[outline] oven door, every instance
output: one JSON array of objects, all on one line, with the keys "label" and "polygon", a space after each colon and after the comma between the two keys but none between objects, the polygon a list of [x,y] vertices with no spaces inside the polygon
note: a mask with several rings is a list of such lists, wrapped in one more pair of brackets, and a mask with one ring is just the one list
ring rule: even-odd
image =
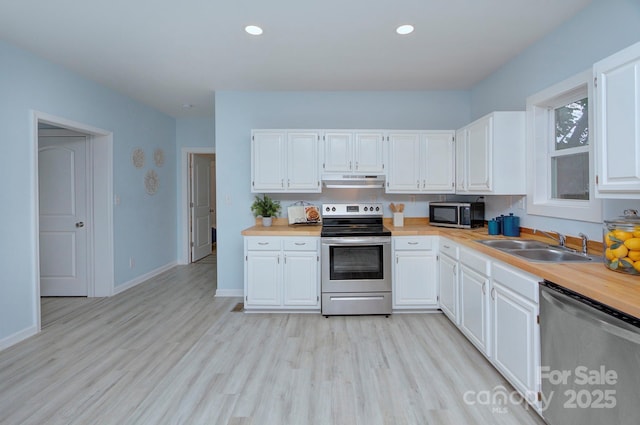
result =
[{"label": "oven door", "polygon": [[391,237],[342,237],[322,238],[321,242],[322,270],[322,292],[382,292],[391,291]]}]

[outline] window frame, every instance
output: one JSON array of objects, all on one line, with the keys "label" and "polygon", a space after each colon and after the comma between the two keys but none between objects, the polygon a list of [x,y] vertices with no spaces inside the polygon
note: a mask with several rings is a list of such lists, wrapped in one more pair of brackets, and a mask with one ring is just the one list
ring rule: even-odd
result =
[{"label": "window frame", "polygon": [[[562,81],[527,98],[526,105],[527,133],[526,137],[527,151],[527,214],[592,222],[602,222],[602,203],[600,199],[596,199],[594,147],[594,105],[592,76],[591,69]],[[553,191],[552,185],[553,181],[551,158],[588,151],[589,159],[589,200],[561,199],[552,197]],[[589,142],[587,146],[571,148],[566,153],[555,149],[555,108],[584,97],[588,99]]]}]

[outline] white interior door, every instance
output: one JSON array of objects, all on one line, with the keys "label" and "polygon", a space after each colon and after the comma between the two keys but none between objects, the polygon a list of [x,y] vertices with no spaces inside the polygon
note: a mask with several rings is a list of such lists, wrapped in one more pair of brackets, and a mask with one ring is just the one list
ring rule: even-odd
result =
[{"label": "white interior door", "polygon": [[39,242],[40,248],[40,279],[42,296],[88,296],[87,247],[87,235],[86,136],[62,136],[58,137],[42,136],[39,140],[39,154],[38,158],[40,226]]},{"label": "white interior door", "polygon": [[192,216],[191,220],[192,226],[191,232],[192,236],[192,262],[196,261],[210,254],[212,250],[211,243],[211,194],[210,190],[211,174],[211,162],[209,157],[200,155],[194,155],[191,169],[192,173],[191,179],[192,183],[191,204],[191,212]]}]

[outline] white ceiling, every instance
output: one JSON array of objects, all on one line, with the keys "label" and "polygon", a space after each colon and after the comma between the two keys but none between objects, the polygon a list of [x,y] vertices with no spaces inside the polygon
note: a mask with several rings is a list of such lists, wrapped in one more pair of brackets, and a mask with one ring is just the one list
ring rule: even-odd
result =
[{"label": "white ceiling", "polygon": [[[212,113],[212,93],[217,90],[303,90],[307,91],[374,90],[466,90],[485,78],[520,52],[584,8],[590,0],[175,0],[0,0],[0,38],[26,49],[175,117],[208,115]],[[403,23],[412,23],[417,30],[408,36],[397,36],[394,28]],[[260,25],[265,30],[261,37],[250,36],[242,29],[249,24]],[[185,109],[182,104],[193,104],[195,108]]]}]

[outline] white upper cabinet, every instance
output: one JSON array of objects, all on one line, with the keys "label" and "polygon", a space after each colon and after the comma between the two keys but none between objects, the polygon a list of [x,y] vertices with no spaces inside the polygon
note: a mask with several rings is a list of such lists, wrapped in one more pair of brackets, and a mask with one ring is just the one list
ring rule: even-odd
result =
[{"label": "white upper cabinet", "polygon": [[501,111],[488,114],[456,132],[456,193],[489,194],[526,194],[525,175],[525,111]]},{"label": "white upper cabinet", "polygon": [[355,174],[378,173],[384,173],[384,162],[383,133],[375,131],[361,131],[329,130],[324,132],[322,141],[323,145],[323,163],[322,172],[329,173],[351,173]]},{"label": "white upper cabinet", "polygon": [[319,145],[319,132],[310,130],[292,131],[282,130],[253,130],[251,144],[252,159],[252,177],[251,192],[293,192],[308,193],[321,191],[318,159]]},{"label": "white upper cabinet", "polygon": [[640,198],[640,42],[596,63],[593,68],[595,83],[595,112],[596,194],[599,198]]},{"label": "white upper cabinet", "polygon": [[454,131],[421,131],[419,132],[392,132],[388,134],[389,166],[387,172],[387,183],[386,192],[391,193],[454,193],[455,154]]}]

